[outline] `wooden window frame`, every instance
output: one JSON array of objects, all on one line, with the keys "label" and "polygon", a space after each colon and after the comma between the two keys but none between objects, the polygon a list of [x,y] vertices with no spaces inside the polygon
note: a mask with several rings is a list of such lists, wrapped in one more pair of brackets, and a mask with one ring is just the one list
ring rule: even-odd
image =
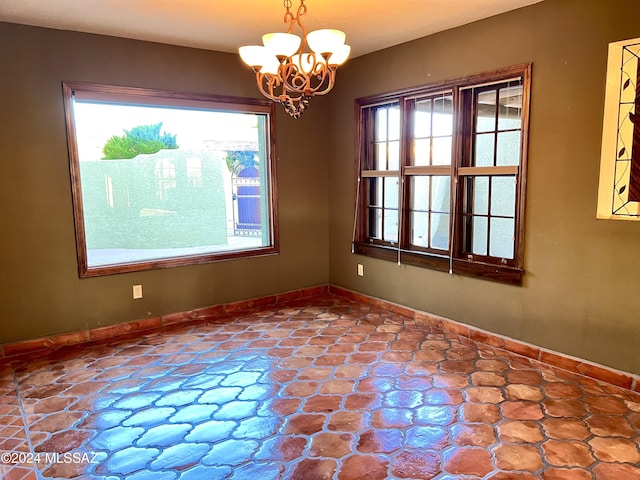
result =
[{"label": "wooden window frame", "polygon": [[[355,150],[356,206],[353,245],[353,253],[446,272],[481,278],[514,285],[521,285],[524,273],[524,225],[531,80],[532,64],[523,64],[434,84],[356,99],[355,105],[356,128],[355,137]],[[401,139],[399,177],[399,234],[398,243],[374,241],[368,237],[367,202],[368,195],[366,180],[372,174],[364,168],[370,160],[367,135],[372,128],[372,116],[369,112],[374,107],[396,102],[401,107]],[[464,228],[465,178],[480,176],[515,176],[517,183],[514,228],[514,258],[505,260],[489,256],[469,255],[464,248]],[[473,167],[468,163],[472,148],[473,129],[471,124],[474,114],[468,91],[488,86],[497,85],[519,79],[522,85],[522,100],[520,150],[520,162],[518,166]],[[432,175],[450,175],[450,217],[449,252],[411,246],[409,179],[415,174]],[[411,166],[409,156],[412,138],[409,128],[413,111],[405,107],[409,102],[424,98],[437,96],[443,92],[450,92],[453,99],[453,133],[451,166]]]},{"label": "wooden window frame", "polygon": [[[144,88],[107,85],[78,82],[63,82],[62,86],[69,157],[77,256],[79,277],[83,278],[147,270],[200,264],[258,256],[270,255],[279,253],[279,241],[276,170],[275,111],[273,102],[261,99],[190,93]],[[181,107],[189,109],[203,109],[236,113],[254,113],[266,116],[266,172],[267,184],[265,190],[268,219],[268,245],[243,249],[212,252],[154,259],[93,266],[88,265],[88,260],[80,168],[80,162],[77,144],[73,104],[73,99],[76,97],[85,100],[91,100],[130,105],[149,105],[165,107]]]}]

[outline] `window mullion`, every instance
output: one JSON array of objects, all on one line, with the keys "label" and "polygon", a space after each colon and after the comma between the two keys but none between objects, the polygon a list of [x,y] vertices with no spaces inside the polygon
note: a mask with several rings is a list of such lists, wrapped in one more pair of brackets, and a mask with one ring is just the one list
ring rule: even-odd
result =
[{"label": "window mullion", "polygon": [[363,178],[390,177],[399,176],[399,170],[363,170],[361,174]]},{"label": "window mullion", "polygon": [[482,167],[460,167],[458,170],[458,176],[484,176],[488,175],[499,176],[507,176],[518,175],[519,171],[519,166],[515,165],[506,165],[508,166]]},{"label": "window mullion", "polygon": [[409,166],[405,167],[404,172],[405,176],[415,175],[436,176],[451,176],[452,172],[452,168],[448,165],[446,166]]}]

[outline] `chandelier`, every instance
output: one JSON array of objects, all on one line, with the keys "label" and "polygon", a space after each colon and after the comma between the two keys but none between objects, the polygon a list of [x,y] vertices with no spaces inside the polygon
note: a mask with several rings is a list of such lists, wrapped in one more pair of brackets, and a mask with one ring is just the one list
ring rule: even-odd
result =
[{"label": "chandelier", "polygon": [[[242,46],[238,49],[242,60],[254,70],[259,90],[266,97],[275,102],[283,104],[286,112],[298,119],[307,107],[312,96],[326,95],[334,86],[337,67],[346,61],[352,48],[344,43],[346,36],[344,32],[333,29],[321,29],[307,33],[300,19],[308,12],[304,0],[300,0],[300,4],[295,15],[291,12],[292,0],[284,0],[285,13],[284,22],[289,25],[287,33],[268,33],[262,37],[263,45]],[[302,37],[292,33],[296,24],[302,31]]]}]

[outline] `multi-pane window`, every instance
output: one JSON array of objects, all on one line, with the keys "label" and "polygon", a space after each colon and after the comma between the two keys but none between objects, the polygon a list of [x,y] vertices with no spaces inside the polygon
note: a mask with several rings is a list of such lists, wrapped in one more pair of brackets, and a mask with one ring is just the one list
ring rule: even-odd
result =
[{"label": "multi-pane window", "polygon": [[465,123],[471,125],[469,142],[462,167],[458,171],[464,186],[463,209],[464,253],[474,258],[478,256],[488,263],[497,258],[503,264],[513,264],[515,257],[515,233],[518,177],[521,158],[523,85],[520,80],[508,82],[463,91],[463,104],[472,106],[463,113],[470,117]]},{"label": "multi-pane window", "polygon": [[449,92],[413,99],[407,99],[404,104],[410,113],[408,121],[409,139],[408,164],[404,168],[407,183],[409,202],[409,246],[438,251],[448,251],[450,243],[450,194],[453,130],[453,96]]},{"label": "multi-pane window", "polygon": [[358,159],[360,178],[358,183],[355,246],[357,253],[428,267],[514,283],[521,283],[523,268],[522,227],[523,223],[530,66],[524,65],[431,86],[358,100],[360,149]]},{"label": "multi-pane window", "polygon": [[215,96],[182,94],[155,90],[76,83],[64,83],[64,90],[79,272],[81,277],[208,262],[217,260],[276,253],[278,248],[276,219],[275,178],[273,174],[273,106],[268,101]]}]

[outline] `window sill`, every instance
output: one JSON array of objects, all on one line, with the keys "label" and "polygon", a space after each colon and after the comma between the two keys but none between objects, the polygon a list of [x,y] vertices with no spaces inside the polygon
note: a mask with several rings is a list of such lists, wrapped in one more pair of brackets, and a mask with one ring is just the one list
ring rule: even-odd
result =
[{"label": "window sill", "polygon": [[[452,267],[453,273],[497,282],[512,285],[521,286],[524,273],[523,269],[499,265],[495,265],[458,259],[454,259]],[[400,250],[400,263],[439,271],[448,272],[450,267],[449,257],[419,252]],[[398,261],[398,249],[392,247],[354,242],[354,253],[379,259],[396,262]]]},{"label": "window sill", "polygon": [[86,278],[149,270],[204,264],[230,260],[243,259],[261,256],[274,255],[279,253],[279,246],[266,246],[244,250],[237,250],[222,252],[213,252],[208,254],[196,255],[191,255],[179,257],[168,257],[160,259],[133,262],[102,265],[87,266],[85,257],[79,264],[79,278]]}]

